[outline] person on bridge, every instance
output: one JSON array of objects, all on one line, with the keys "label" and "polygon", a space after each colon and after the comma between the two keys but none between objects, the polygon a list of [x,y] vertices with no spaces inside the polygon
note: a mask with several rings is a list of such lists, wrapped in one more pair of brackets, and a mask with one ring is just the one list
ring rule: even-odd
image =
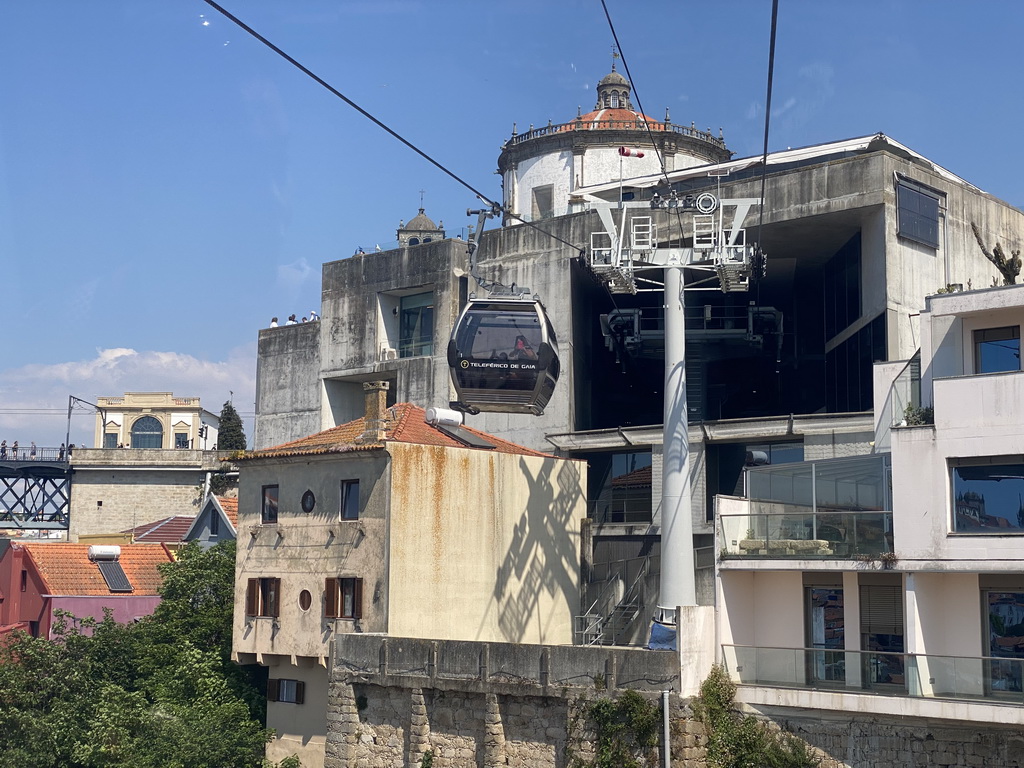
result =
[{"label": "person on bridge", "polygon": [[58,461],[64,462],[65,452],[65,444],[62,442],[59,448],[58,457]]},{"label": "person on bridge", "polygon": [[12,457],[14,461],[18,461],[19,457],[18,456],[18,450],[19,446],[17,440],[15,440],[12,445]]},{"label": "person on bridge", "polygon": [[36,460],[37,451],[36,444],[32,440],[30,448],[30,457],[32,461]]},{"label": "person on bridge", "polygon": [[0,460],[7,459],[7,441],[3,439],[0,443]]}]

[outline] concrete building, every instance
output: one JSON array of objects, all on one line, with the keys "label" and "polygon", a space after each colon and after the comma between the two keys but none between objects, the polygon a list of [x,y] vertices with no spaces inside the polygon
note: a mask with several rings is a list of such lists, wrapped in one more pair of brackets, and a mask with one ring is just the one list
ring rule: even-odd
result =
[{"label": "concrete building", "polygon": [[1024,720],[1020,705],[1024,684],[1024,503],[1024,375],[1020,362],[1020,330],[1024,320],[1024,286],[1009,286],[928,296],[918,319],[921,352],[908,360],[876,366],[879,444],[892,450],[858,457],[747,470],[747,499],[719,497],[718,636],[721,656],[739,686],[739,700],[775,715],[809,709],[872,716],[899,716],[901,729],[922,731],[930,721],[1020,725]]},{"label": "concrete building", "polygon": [[199,397],[176,397],[170,392],[127,393],[121,396],[98,398],[94,447],[108,449],[123,447],[141,449],[203,449],[216,447],[219,417],[202,408]]},{"label": "concrete building", "polygon": [[[553,210],[542,212],[543,230],[516,224],[483,233],[479,250],[480,273],[488,279],[525,287],[542,298],[561,347],[561,377],[543,416],[485,413],[472,419],[473,426],[523,445],[590,461],[588,504],[594,524],[594,583],[587,602],[608,632],[588,633],[591,641],[637,642],[645,637],[658,583],[665,362],[664,293],[652,259],[662,247],[692,248],[703,236],[693,201],[705,193],[719,200],[755,201],[746,208],[721,206],[712,216],[732,217],[740,235],[767,253],[767,273],[749,292],[691,291],[686,294],[686,384],[694,545],[698,552],[698,601],[712,603],[714,495],[737,493],[748,458],[774,463],[864,454],[874,439],[872,363],[909,358],[920,344],[914,319],[925,296],[952,284],[982,289],[1000,276],[976,243],[973,226],[990,248],[997,241],[1009,250],[1020,247],[1024,214],[883,134],[769,154],[765,170],[760,157],[736,159],[710,136],[690,136],[665,175],[641,165],[623,173],[650,173],[619,181],[617,161],[596,161],[620,142],[604,129],[552,129],[506,145],[502,155],[506,203],[529,220],[534,188],[552,186]],[[391,384],[389,405],[402,400],[444,407],[454,396],[445,351],[450,331],[469,295],[479,289],[469,274],[465,244],[455,239],[329,262],[322,267],[322,323],[262,330],[259,337],[256,448],[278,444],[358,418],[362,410],[362,382],[383,379]],[[622,282],[601,262],[611,235],[594,208],[599,201],[620,200],[632,206],[619,211],[624,259],[642,267]],[[628,100],[619,78],[605,78],[599,109],[615,89]],[[576,183],[576,158],[566,136],[581,146],[587,171]],[[651,480],[647,503],[633,474],[649,467]],[[762,169],[767,171],[763,221],[758,206]],[[420,328],[414,344],[403,328]],[[673,138],[667,130],[654,132],[657,141]],[[641,134],[634,116],[631,139]]]},{"label": "concrete building", "polygon": [[233,452],[191,450],[143,449],[76,449],[71,457],[72,485],[70,508],[69,540],[74,542],[82,535],[122,531],[156,520],[176,515],[194,515],[212,474],[233,471],[237,468],[228,460]]},{"label": "concrete building", "polygon": [[339,633],[380,633],[395,637],[561,644],[572,643],[574,616],[579,613],[585,509],[586,464],[535,451],[471,428],[426,424],[424,410],[404,402],[388,407],[386,382],[368,382],[364,417],[298,440],[248,454],[240,460],[237,567],[233,651],[239,663],[262,663],[270,668],[268,725],[278,731],[266,754],[273,761],[297,752],[305,765],[322,765],[327,724],[328,679],[332,642]]}]

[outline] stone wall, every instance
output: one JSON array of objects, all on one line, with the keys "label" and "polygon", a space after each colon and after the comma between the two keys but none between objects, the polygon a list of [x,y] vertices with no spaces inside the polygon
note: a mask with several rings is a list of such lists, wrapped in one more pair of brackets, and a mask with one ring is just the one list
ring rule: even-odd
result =
[{"label": "stone wall", "polygon": [[592,756],[593,735],[583,713],[588,701],[601,696],[615,696],[625,688],[639,689],[654,698],[660,689],[678,688],[678,657],[673,653],[619,648],[544,646],[490,643],[424,641],[349,634],[338,639],[328,701],[328,730],[324,768],[366,768],[419,767],[426,751],[432,752],[434,768],[567,768],[572,754],[586,759]]},{"label": "stone wall", "polygon": [[816,748],[824,757],[822,768],[865,768],[935,766],[997,766],[1001,768],[1022,768],[1024,764],[1024,734],[1019,727],[994,725],[988,723],[938,722],[915,718],[902,718],[897,722],[887,721],[882,718],[824,713],[816,717],[794,716],[785,711],[762,708],[758,714]]}]

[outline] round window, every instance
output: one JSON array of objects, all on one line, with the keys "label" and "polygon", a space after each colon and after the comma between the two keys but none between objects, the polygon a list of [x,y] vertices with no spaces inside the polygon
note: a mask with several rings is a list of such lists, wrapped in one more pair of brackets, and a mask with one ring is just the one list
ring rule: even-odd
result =
[{"label": "round window", "polygon": [[300,607],[304,612],[310,608],[312,600],[311,599],[311,593],[307,590],[301,590],[299,597],[299,603]]},{"label": "round window", "polygon": [[307,490],[303,495],[301,501],[301,508],[306,513],[311,513],[315,506],[316,501],[313,493],[311,490]]}]

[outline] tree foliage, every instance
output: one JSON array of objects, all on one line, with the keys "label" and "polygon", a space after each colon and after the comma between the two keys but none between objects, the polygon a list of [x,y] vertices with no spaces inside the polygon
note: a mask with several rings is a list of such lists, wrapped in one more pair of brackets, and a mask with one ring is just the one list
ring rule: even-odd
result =
[{"label": "tree foliage", "polygon": [[820,760],[803,741],[790,734],[773,731],[754,717],[740,715],[734,708],[735,685],[724,668],[716,664],[701,685],[699,696],[693,700],[692,707],[697,718],[704,726],[707,733],[707,764],[712,768],[813,768],[820,765]]},{"label": "tree foliage", "polygon": [[98,622],[61,615],[55,623],[55,641],[15,633],[0,643],[0,751],[6,764],[29,768],[245,768],[262,765],[264,746],[271,736],[258,717],[265,705],[256,676],[230,661],[235,544],[231,540],[205,551],[193,544],[182,550],[179,561],[164,566],[163,600],[154,615],[132,625],[120,625],[108,617]]},{"label": "tree foliage", "polygon": [[245,450],[247,445],[242,420],[230,401],[224,403],[220,416],[217,446],[219,450]]}]

